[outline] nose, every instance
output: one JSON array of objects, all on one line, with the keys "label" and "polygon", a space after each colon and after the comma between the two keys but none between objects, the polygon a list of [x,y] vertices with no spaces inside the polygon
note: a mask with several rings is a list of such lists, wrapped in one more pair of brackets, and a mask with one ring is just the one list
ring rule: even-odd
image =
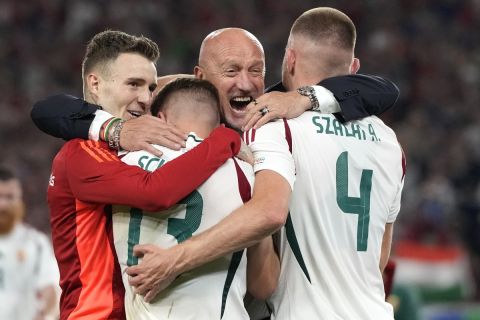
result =
[{"label": "nose", "polygon": [[0,196],[0,211],[1,211],[5,210],[8,206],[9,205],[9,201],[5,198],[7,197]]},{"label": "nose", "polygon": [[252,77],[247,71],[244,70],[239,73],[236,84],[239,89],[245,92],[250,92],[254,91],[255,86]]},{"label": "nose", "polygon": [[140,92],[138,96],[138,101],[142,106],[144,109],[148,107],[149,107],[152,102],[153,94],[148,88],[146,88]]}]

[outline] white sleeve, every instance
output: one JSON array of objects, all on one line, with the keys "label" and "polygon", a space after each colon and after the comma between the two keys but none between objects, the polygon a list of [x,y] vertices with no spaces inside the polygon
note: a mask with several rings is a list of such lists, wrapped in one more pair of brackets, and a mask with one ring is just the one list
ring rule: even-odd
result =
[{"label": "white sleeve", "polygon": [[330,114],[340,112],[342,111],[338,102],[335,98],[333,93],[329,90],[322,86],[316,85],[313,88],[315,92],[316,97],[319,103],[320,108],[320,112],[324,114]]},{"label": "white sleeve", "polygon": [[99,141],[99,134],[101,127],[102,126],[104,122],[113,117],[114,116],[105,111],[101,110],[96,110],[95,112],[95,116],[92,123],[91,123],[89,131],[89,139],[95,141]]},{"label": "white sleeve", "polygon": [[37,232],[38,238],[38,242],[40,246],[39,255],[39,260],[37,277],[36,282],[36,290],[41,289],[51,285],[58,286],[59,282],[59,271],[56,260],[54,256],[52,246],[48,238],[43,234]]},{"label": "white sleeve", "polygon": [[389,213],[387,219],[387,223],[391,223],[395,222],[401,207],[401,196],[403,188],[404,183],[404,179],[402,179],[402,180],[398,187],[396,196],[395,197],[392,205],[390,208]]},{"label": "white sleeve", "polygon": [[256,130],[251,130],[245,133],[250,136],[246,141],[253,153],[255,161],[254,166],[255,173],[262,170],[268,169],[274,171],[284,177],[290,185],[292,189],[295,181],[295,166],[293,156],[289,150],[289,146],[286,137],[283,120],[278,120],[274,122],[268,123]]}]

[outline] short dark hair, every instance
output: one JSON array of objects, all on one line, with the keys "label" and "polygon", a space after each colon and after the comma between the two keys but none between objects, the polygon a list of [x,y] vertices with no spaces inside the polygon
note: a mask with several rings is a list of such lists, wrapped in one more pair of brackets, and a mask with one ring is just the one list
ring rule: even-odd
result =
[{"label": "short dark hair", "polygon": [[335,45],[343,49],[350,50],[354,50],[356,39],[356,29],[354,24],[348,16],[339,10],[327,7],[318,7],[304,12],[294,23],[291,30],[291,35],[302,35],[313,41],[325,41],[329,44]]},{"label": "short dark hair", "polygon": [[82,73],[84,77],[92,68],[101,63],[105,63],[115,59],[122,53],[137,53],[143,56],[153,62],[156,63],[160,55],[159,49],[156,43],[144,36],[135,36],[119,31],[107,30],[97,34],[91,39],[87,45],[86,52],[82,64]]},{"label": "short dark hair", "polygon": [[168,83],[159,93],[155,99],[151,106],[151,111],[152,115],[156,116],[161,111],[167,100],[175,93],[187,93],[192,95],[195,97],[200,97],[210,99],[215,105],[218,110],[220,109],[220,104],[218,91],[213,84],[208,81],[194,78],[179,78],[175,80]]},{"label": "short dark hair", "polygon": [[0,166],[0,181],[4,181],[3,182],[12,180],[16,180],[18,179],[12,170],[4,166]]}]

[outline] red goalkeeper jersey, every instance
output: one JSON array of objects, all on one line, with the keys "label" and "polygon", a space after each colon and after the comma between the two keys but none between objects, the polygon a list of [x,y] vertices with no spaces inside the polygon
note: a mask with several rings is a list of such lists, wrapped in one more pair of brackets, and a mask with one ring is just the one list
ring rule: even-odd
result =
[{"label": "red goalkeeper jersey", "polygon": [[119,266],[113,244],[111,209],[110,203],[135,207],[149,211],[156,211],[170,207],[195,189],[229,158],[235,155],[240,147],[240,136],[232,130],[221,127],[214,130],[208,139],[195,148],[151,173],[134,166],[129,166],[120,161],[115,152],[110,151],[105,143],[76,139],[66,143],[54,159],[48,190],[48,200],[54,250],[60,271],[62,294],[60,304],[60,319],[125,319],[124,306],[124,290]]}]

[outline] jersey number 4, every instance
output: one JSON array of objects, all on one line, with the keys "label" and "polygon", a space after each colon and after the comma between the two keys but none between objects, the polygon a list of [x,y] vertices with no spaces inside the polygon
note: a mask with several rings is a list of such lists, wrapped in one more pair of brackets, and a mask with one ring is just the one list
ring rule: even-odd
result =
[{"label": "jersey number 4", "polygon": [[360,197],[349,197],[348,192],[348,152],[341,153],[336,162],[336,183],[337,203],[340,209],[346,214],[358,214],[357,233],[357,251],[367,251],[368,238],[370,214],[370,197],[372,185],[372,179],[373,171],[365,169],[362,172],[360,186]]}]

